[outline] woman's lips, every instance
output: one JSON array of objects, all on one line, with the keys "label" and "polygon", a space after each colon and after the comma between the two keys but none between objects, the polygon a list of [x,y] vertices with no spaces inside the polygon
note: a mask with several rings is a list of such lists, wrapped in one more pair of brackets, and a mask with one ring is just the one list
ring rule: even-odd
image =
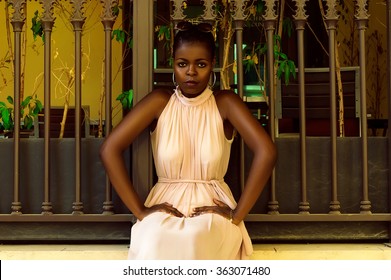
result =
[{"label": "woman's lips", "polygon": [[192,86],[197,85],[197,82],[192,80],[190,81],[186,81],[185,84],[189,86]]}]

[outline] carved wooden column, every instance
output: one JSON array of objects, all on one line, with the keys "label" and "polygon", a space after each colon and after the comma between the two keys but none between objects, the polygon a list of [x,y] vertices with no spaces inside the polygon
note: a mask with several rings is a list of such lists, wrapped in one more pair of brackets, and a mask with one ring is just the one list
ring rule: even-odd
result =
[{"label": "carved wooden column", "polygon": [[[105,100],[105,133],[106,137],[110,134],[112,127],[112,85],[111,81],[112,79],[112,45],[111,43],[112,29],[116,19],[116,17],[113,13],[113,8],[118,5],[118,0],[101,0],[103,8],[103,12],[101,18],[104,29],[105,35],[105,64],[104,68],[105,70],[104,74]],[[103,214],[114,214],[114,206],[112,200],[112,191],[110,181],[106,174],[106,180],[105,201],[103,204]]]},{"label": "carved wooden column", "polygon": [[298,46],[298,67],[299,89],[300,111],[300,148],[301,170],[301,201],[299,204],[299,214],[309,214],[310,205],[307,199],[307,181],[306,140],[306,114],[305,107],[306,109],[305,100],[305,76],[304,49],[304,34],[306,23],[308,17],[305,12],[305,7],[307,0],[294,0],[296,3],[296,13],[294,16],[294,21],[296,26]]},{"label": "carved wooden column", "polygon": [[[201,0],[201,3],[202,1],[204,7],[204,11],[201,17],[202,17],[203,21],[209,23],[213,26],[214,21],[215,22],[217,15],[215,11],[216,2],[218,2],[215,0]],[[213,83],[212,77],[210,82]],[[215,37],[216,39],[216,36]]]},{"label": "carved wooden column", "polygon": [[[134,0],[133,3],[133,75],[134,105],[138,102],[152,90],[153,84],[153,9],[154,0]],[[132,178],[134,187],[140,196],[143,201],[149,192],[149,188],[153,186],[153,162],[150,141],[150,135],[148,130],[144,130],[132,144],[133,151],[132,156],[133,174]]]},{"label": "carved wooden column", "polygon": [[26,18],[25,16],[26,0],[9,0],[8,2],[13,6],[14,12],[12,16],[11,23],[13,27],[14,37],[14,178],[13,186],[14,190],[14,200],[11,206],[12,214],[22,214],[21,210],[22,208],[21,202],[19,201],[20,171],[20,109],[21,71],[21,35]]},{"label": "carved wooden column", "polygon": [[211,23],[215,22],[217,16],[215,8],[216,8],[217,0],[201,0],[204,6],[204,11],[202,17],[205,22],[207,22]]},{"label": "carved wooden column", "polygon": [[[237,57],[237,87],[239,96],[243,99],[244,93],[244,84],[243,61],[243,29],[245,17],[246,17],[245,12],[245,6],[248,1],[244,0],[235,0],[233,7],[233,17],[235,28],[236,33]],[[245,183],[245,160],[244,156],[245,152],[245,144],[242,138],[240,138],[240,170],[241,190],[243,191]]]},{"label": "carved wooden column", "polygon": [[83,10],[83,6],[87,0],[69,0],[73,5],[73,13],[71,17],[71,22],[73,26],[75,38],[75,115],[76,113],[75,120],[75,202],[73,202],[73,214],[83,214],[83,204],[81,200],[81,86],[82,46],[82,30],[85,20]]},{"label": "carved wooden column", "polygon": [[53,214],[52,204],[50,201],[50,131],[50,116],[51,100],[50,96],[51,90],[51,36],[55,18],[53,16],[53,11],[55,0],[39,0],[43,8],[42,18],[42,22],[45,40],[44,45],[44,200],[42,203],[42,214],[48,215]]},{"label": "carved wooden column", "polygon": [[183,1],[181,0],[169,0],[172,2],[173,6],[173,8],[171,16],[172,21],[174,25],[175,26],[178,22],[182,21],[185,17],[183,13]]},{"label": "carved wooden column", "polygon": [[[391,128],[391,0],[387,0],[387,37],[387,78],[388,82],[387,86],[388,104],[388,128]],[[388,205],[390,210],[391,208],[391,153],[391,132],[387,133],[388,143],[388,179],[389,201]],[[391,221],[389,224],[389,242],[391,242]]]},{"label": "carved wooden column", "polygon": [[329,213],[334,214],[340,214],[340,202],[338,201],[337,188],[338,183],[337,180],[337,122],[337,115],[336,108],[337,110],[336,91],[336,79],[335,46],[335,37],[338,20],[337,9],[336,11],[337,0],[327,0],[326,4],[328,8],[325,17],[327,28],[329,35],[329,62],[330,84],[330,118],[331,140],[331,183],[332,187],[331,196],[332,196],[329,207],[330,210]]},{"label": "carved wooden column", "polygon": [[[276,133],[275,128],[275,105],[276,95],[274,85],[274,34],[277,17],[275,8],[276,0],[265,0],[266,11],[263,17],[264,22],[266,31],[267,41],[267,71],[269,74],[268,76],[267,89],[269,96],[269,124],[270,136],[274,142]],[[268,203],[268,214],[279,214],[279,204],[276,198],[276,187],[275,170],[274,168],[271,177],[271,195],[270,200]]]},{"label": "carved wooden column", "polygon": [[360,213],[365,214],[371,214],[371,203],[369,199],[368,190],[368,147],[367,126],[366,93],[366,55],[365,32],[367,27],[369,14],[368,16],[366,7],[367,5],[367,0],[357,0],[356,3],[356,11],[355,18],[356,22],[359,32],[359,54],[360,76],[360,87],[361,109],[361,124],[362,159],[362,181],[363,193],[362,200],[360,203]]},{"label": "carved wooden column", "polygon": [[243,28],[245,17],[245,7],[247,0],[235,0],[234,3],[233,19],[234,21],[236,33],[237,55],[237,66],[238,86],[237,84],[239,96],[243,99],[243,85],[244,87],[243,78]]}]

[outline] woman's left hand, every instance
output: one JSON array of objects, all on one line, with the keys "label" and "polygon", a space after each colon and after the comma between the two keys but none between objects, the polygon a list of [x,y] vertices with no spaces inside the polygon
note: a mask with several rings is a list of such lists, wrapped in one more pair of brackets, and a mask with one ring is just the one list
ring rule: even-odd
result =
[{"label": "woman's left hand", "polygon": [[216,205],[217,206],[207,206],[197,207],[193,209],[193,213],[189,217],[193,217],[208,213],[212,213],[220,215],[228,219],[232,219],[233,211],[228,205],[221,201],[217,199],[213,199],[213,200]]}]

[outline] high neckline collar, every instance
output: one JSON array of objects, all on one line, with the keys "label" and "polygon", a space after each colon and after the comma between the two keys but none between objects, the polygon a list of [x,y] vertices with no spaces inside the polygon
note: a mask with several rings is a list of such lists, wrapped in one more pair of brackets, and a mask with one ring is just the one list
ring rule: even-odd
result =
[{"label": "high neckline collar", "polygon": [[183,95],[179,87],[180,86],[177,86],[174,91],[174,92],[180,101],[185,105],[192,106],[196,106],[201,104],[205,102],[213,93],[213,91],[208,87],[206,87],[204,91],[202,93],[195,97],[192,97],[190,98]]}]

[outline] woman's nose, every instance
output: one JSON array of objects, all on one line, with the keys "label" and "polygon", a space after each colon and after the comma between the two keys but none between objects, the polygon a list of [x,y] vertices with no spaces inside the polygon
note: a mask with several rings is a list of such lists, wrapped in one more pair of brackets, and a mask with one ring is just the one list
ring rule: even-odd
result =
[{"label": "woman's nose", "polygon": [[195,75],[196,73],[195,67],[191,65],[190,64],[187,72],[187,75]]}]

